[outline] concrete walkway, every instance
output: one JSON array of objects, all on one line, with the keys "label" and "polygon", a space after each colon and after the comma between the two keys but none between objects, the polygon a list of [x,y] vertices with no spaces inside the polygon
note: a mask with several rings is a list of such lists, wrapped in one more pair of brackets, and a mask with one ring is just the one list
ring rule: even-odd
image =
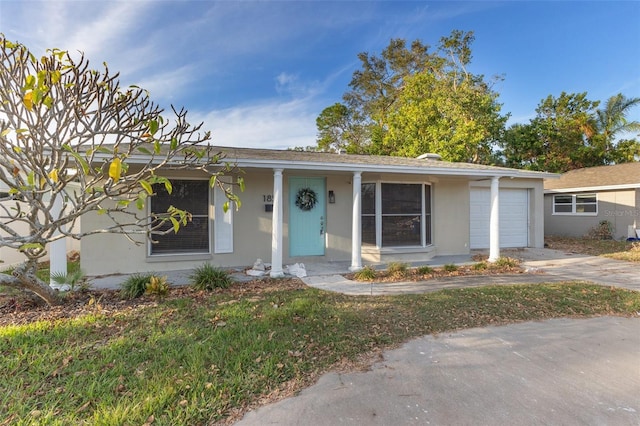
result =
[{"label": "concrete walkway", "polygon": [[[302,279],[307,285],[328,291],[332,291],[352,295],[375,295],[413,294],[452,288],[473,287],[487,285],[527,284],[532,283],[579,280],[588,281],[607,286],[615,286],[640,291],[640,264],[620,261],[600,257],[568,253],[549,249],[528,249],[518,250],[504,250],[504,255],[520,259],[524,269],[533,273],[452,277],[418,282],[411,281],[390,283],[360,282],[349,280],[340,274],[316,275],[306,277]],[[474,263],[469,260],[457,263]],[[443,262],[436,266],[453,262]]]}]

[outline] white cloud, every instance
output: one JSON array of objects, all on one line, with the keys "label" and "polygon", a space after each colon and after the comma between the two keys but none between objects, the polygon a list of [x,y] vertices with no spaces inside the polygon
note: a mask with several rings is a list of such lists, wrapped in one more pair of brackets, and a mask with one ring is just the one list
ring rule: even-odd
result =
[{"label": "white cloud", "polygon": [[299,146],[315,145],[316,132],[315,121],[317,114],[314,108],[302,101],[281,102],[275,101],[220,110],[212,111],[204,115],[193,114],[192,122],[204,121],[204,128],[212,131],[212,144],[220,146],[229,146],[274,149],[284,149]]},{"label": "white cloud", "polygon": [[176,69],[169,69],[165,71],[150,75],[134,82],[134,84],[150,92],[150,98],[155,101],[166,100],[170,102],[174,99],[174,95],[186,89],[193,81],[197,70],[194,65],[186,65]]}]

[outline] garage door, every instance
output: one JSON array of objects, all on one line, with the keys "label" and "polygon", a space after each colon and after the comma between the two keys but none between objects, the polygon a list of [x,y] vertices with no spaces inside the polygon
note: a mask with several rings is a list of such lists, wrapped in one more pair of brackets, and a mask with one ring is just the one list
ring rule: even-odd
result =
[{"label": "garage door", "polygon": [[[500,247],[504,248],[515,247],[528,247],[528,214],[529,210],[528,191],[524,189],[500,189],[499,202],[500,224]],[[470,248],[475,249],[489,248],[490,237],[489,233],[490,213],[490,188],[471,188],[470,193]]]}]

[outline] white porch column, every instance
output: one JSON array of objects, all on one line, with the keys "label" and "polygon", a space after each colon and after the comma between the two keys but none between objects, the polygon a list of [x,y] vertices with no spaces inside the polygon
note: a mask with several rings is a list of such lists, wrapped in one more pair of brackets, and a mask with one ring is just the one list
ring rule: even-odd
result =
[{"label": "white porch column", "polygon": [[[60,290],[67,290],[66,285],[61,285],[55,282],[52,277],[55,275],[67,275],[66,238],[61,238],[49,244],[50,274],[50,286]],[[63,203],[61,194],[56,194],[54,199],[51,211],[51,215],[56,219],[60,217],[62,210],[62,205]],[[58,231],[55,235],[59,235]]]},{"label": "white porch column", "polygon": [[284,275],[282,264],[283,254],[283,199],[283,169],[274,169],[274,185],[273,202],[272,225],[272,250],[271,269],[270,276],[276,278],[283,277]]},{"label": "white porch column", "polygon": [[499,177],[492,177],[490,195],[491,199],[490,208],[490,241],[489,262],[495,262],[500,256],[499,220]]},{"label": "white porch column", "polygon": [[358,271],[362,269],[361,248],[361,172],[354,172],[353,179],[353,196],[352,219],[352,251],[350,271]]}]

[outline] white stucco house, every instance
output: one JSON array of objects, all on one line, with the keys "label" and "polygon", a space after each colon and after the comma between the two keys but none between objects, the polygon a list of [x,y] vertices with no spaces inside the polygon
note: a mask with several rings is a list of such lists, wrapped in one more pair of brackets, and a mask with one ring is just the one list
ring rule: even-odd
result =
[{"label": "white stucco house", "polygon": [[[427,260],[438,255],[468,254],[473,249],[490,249],[490,258],[497,259],[501,247],[544,247],[543,179],[552,174],[481,165],[440,161],[432,156],[412,158],[220,147],[227,161],[237,163],[246,185],[245,192],[238,194],[242,201],[241,209],[223,212],[222,205],[226,200],[221,190],[209,188],[207,177],[194,172],[169,175],[174,189],[171,196],[160,189],[146,207],[152,211],[165,211],[169,204],[189,210],[193,215],[193,221],[177,233],[159,237],[156,245],[143,240],[137,246],[120,235],[100,234],[82,239],[82,268],[89,275],[189,269],[206,262],[222,266],[252,265],[258,257],[272,264],[271,276],[282,276],[284,264],[299,262],[349,261],[352,270],[358,270],[369,262],[408,261]],[[83,216],[81,225],[83,230],[97,228],[105,218],[95,214]]]}]

